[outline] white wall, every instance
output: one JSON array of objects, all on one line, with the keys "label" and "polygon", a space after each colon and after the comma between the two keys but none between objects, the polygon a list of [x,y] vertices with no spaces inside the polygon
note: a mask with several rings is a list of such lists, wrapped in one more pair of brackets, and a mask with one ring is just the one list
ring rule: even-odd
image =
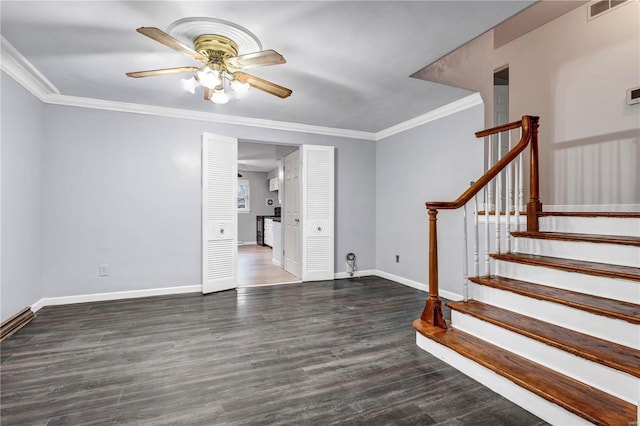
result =
[{"label": "white wall", "polygon": [[591,204],[640,204],[640,105],[627,105],[625,101],[626,90],[640,85],[640,2],[633,1],[587,22],[586,4],[527,34],[497,49],[494,53],[494,66],[508,64],[510,72],[510,119],[515,120],[526,114],[540,115],[540,134],[541,200],[546,204],[578,205]]},{"label": "white wall", "polygon": [[[483,143],[474,137],[474,132],[484,128],[484,106],[477,106],[387,138],[378,142],[376,156],[376,264],[378,270],[424,284],[428,284],[428,218],[425,201],[454,201],[469,185],[470,181],[475,180],[482,175]],[[438,215],[438,236],[440,288],[458,294],[462,294],[462,212],[458,211],[441,211]],[[400,255],[400,263],[395,262],[395,255]]]},{"label": "white wall", "polygon": [[[255,141],[261,140],[272,143],[336,145],[336,272],[340,272],[346,252],[357,252],[361,269],[373,269],[375,265],[375,189],[371,184],[375,179],[375,143],[350,139],[125,113],[50,105],[45,106],[46,121],[46,138],[44,171],[44,251],[43,296],[48,297],[200,284],[200,136],[205,131]],[[99,264],[110,264],[110,277],[98,277]]]},{"label": "white wall", "polygon": [[43,114],[44,109],[42,103],[31,95],[11,78],[2,72],[1,81],[1,98],[2,122],[0,139],[1,143],[1,248],[1,289],[0,321],[3,321],[41,298],[42,260],[42,184]]}]

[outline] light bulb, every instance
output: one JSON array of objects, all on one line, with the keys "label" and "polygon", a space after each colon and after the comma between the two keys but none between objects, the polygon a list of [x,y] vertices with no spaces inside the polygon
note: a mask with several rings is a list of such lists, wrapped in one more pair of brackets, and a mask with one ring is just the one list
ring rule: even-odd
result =
[{"label": "light bulb", "polygon": [[197,75],[199,83],[203,86],[212,89],[219,85],[221,81],[220,77],[218,72],[211,69],[209,66],[206,65],[199,70],[198,69]]},{"label": "light bulb", "polygon": [[239,95],[245,94],[249,89],[250,85],[247,83],[241,83],[241,82],[237,80],[233,80],[231,84],[231,88]]},{"label": "light bulb", "polygon": [[211,98],[211,101],[217,104],[225,104],[229,101],[229,97],[225,92],[223,89],[216,89],[213,94]]},{"label": "light bulb", "polygon": [[182,84],[184,89],[189,92],[193,94],[195,94],[195,90],[199,85],[198,81],[195,76],[190,77],[192,78],[186,79],[182,79]]}]

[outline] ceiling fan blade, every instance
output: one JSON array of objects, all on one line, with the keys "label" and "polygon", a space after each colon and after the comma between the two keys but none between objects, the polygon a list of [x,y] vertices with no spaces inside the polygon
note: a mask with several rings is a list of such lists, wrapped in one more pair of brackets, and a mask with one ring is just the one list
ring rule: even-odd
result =
[{"label": "ceiling fan blade", "polygon": [[207,62],[207,58],[175,38],[155,27],[139,27],[136,31],[162,44],[201,62]]},{"label": "ceiling fan blade", "polygon": [[196,67],[178,67],[176,68],[169,68],[153,70],[140,71],[134,72],[129,72],[125,74],[129,77],[138,78],[145,77],[161,75],[175,74],[177,73],[194,72],[199,69]]},{"label": "ceiling fan blade", "polygon": [[205,87],[204,88],[204,100],[209,101],[210,101],[212,96],[214,92],[213,89]]},{"label": "ceiling fan blade", "polygon": [[252,75],[240,72],[233,73],[234,78],[243,83],[248,83],[252,87],[270,94],[277,96],[281,98],[286,98],[292,94],[292,90],[263,79],[256,77]]},{"label": "ceiling fan blade", "polygon": [[266,50],[258,52],[251,53],[227,59],[228,64],[235,68],[244,69],[262,66],[275,65],[287,63],[286,62],[285,58],[277,52],[273,50]]}]

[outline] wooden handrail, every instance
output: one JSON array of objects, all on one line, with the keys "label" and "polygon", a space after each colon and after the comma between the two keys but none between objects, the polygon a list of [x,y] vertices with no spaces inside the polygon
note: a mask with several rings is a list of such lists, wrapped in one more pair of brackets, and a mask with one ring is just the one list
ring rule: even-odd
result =
[{"label": "wooden handrail", "polygon": [[518,121],[474,133],[479,138],[522,127],[522,133],[520,141],[502,158],[454,201],[446,202],[425,202],[429,217],[429,296],[426,301],[426,305],[421,316],[421,320],[431,325],[447,329],[447,324],[444,318],[438,288],[437,222],[438,209],[456,209],[464,206],[529,146],[531,151],[530,160],[530,199],[527,205],[527,231],[538,231],[538,213],[543,209],[539,199],[538,164],[538,148],[537,133],[539,117],[525,115]]},{"label": "wooden handrail", "polygon": [[449,202],[425,202],[427,210],[436,209],[458,209],[468,202],[494,178],[529,145],[534,129],[537,125],[538,117],[524,116],[521,121],[514,122],[476,133],[476,137],[482,137],[517,128],[521,126],[523,130],[520,141],[502,158],[460,196],[455,201]]}]

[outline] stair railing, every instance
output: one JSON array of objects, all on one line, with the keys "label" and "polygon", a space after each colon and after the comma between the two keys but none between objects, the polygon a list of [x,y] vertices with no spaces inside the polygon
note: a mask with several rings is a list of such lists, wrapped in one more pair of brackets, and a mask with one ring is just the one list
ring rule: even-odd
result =
[{"label": "stair railing", "polygon": [[[468,301],[467,206],[473,198],[474,218],[474,275],[480,276],[478,217],[480,212],[478,208],[478,194],[483,190],[485,222],[485,252],[484,267],[486,275],[490,276],[490,241],[489,220],[492,207],[495,224],[495,251],[501,252],[501,229],[504,215],[505,229],[505,250],[511,252],[511,223],[514,218],[518,230],[524,197],[523,164],[522,153],[530,146],[529,183],[529,200],[526,207],[526,231],[538,231],[538,213],[543,209],[539,197],[538,136],[539,117],[526,115],[520,120],[475,133],[476,137],[483,138],[488,142],[487,171],[453,202],[425,202],[429,218],[429,296],[420,319],[428,324],[442,328],[448,328],[443,315],[441,301],[439,297],[438,279],[437,220],[438,210],[452,210],[462,208],[464,221],[463,300]],[[520,130],[520,141],[511,148],[511,130]],[[491,166],[493,154],[492,147],[497,138],[496,156],[500,159]],[[505,132],[507,141],[508,152],[500,158]],[[505,198],[505,211],[502,211],[502,187],[506,185]]]}]

